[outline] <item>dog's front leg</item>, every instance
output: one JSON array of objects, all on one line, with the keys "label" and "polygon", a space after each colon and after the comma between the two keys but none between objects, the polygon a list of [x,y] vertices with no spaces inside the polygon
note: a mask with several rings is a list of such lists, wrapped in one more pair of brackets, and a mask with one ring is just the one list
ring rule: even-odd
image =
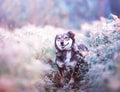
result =
[{"label": "dog's front leg", "polygon": [[75,79],[74,70],[72,70],[71,73],[71,77],[69,82],[68,85],[72,85],[74,83]]},{"label": "dog's front leg", "polygon": [[61,82],[63,85],[64,79],[64,68],[59,68],[59,71],[61,76],[60,80],[61,78]]},{"label": "dog's front leg", "polygon": [[65,73],[64,75],[65,68],[64,64],[57,63],[58,68],[60,75],[60,83],[62,86],[63,88],[64,82]]},{"label": "dog's front leg", "polygon": [[64,89],[68,89],[71,88],[69,89],[73,88],[73,87],[75,80],[74,74],[73,70],[68,71],[70,72],[70,79],[68,83],[66,84],[68,85],[64,85]]}]

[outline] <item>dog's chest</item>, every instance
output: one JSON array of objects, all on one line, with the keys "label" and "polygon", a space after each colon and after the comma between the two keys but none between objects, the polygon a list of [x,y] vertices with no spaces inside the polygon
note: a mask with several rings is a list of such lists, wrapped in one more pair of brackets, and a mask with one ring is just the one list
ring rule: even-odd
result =
[{"label": "dog's chest", "polygon": [[72,52],[71,51],[67,51],[66,53],[64,62],[66,63],[70,63],[72,56]]},{"label": "dog's chest", "polygon": [[74,68],[77,62],[77,60],[76,62],[73,58],[75,57],[73,57],[74,53],[72,51],[68,51],[66,54],[66,58],[64,62],[65,62],[66,69],[67,68]]},{"label": "dog's chest", "polygon": [[57,57],[58,55],[57,59],[58,58],[57,64],[61,67],[64,65],[67,67],[65,68],[70,67],[74,68],[77,62],[74,58],[73,60],[74,56],[74,52],[72,51],[66,51],[64,52],[60,53],[62,52],[58,53]]}]

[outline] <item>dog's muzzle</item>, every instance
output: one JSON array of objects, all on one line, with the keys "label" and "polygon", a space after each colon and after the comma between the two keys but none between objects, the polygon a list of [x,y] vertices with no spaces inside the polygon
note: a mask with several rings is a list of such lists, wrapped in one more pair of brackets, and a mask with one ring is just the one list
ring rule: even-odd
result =
[{"label": "dog's muzzle", "polygon": [[59,43],[62,45],[60,46],[64,46],[64,42]]}]

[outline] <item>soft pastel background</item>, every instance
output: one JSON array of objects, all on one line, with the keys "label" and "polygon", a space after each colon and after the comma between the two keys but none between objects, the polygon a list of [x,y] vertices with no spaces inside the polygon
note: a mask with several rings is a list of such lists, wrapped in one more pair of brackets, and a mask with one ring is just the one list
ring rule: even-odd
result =
[{"label": "soft pastel background", "polygon": [[120,0],[0,0],[0,26],[11,28],[18,27],[20,27],[29,23],[37,25],[51,25],[66,28],[72,28],[79,29],[81,24],[82,23],[86,21],[89,22],[100,19],[100,16],[107,17],[109,17],[109,14],[112,13],[117,15],[120,16]]},{"label": "soft pastel background", "polygon": [[[69,30],[73,31],[75,34],[76,43],[81,43],[85,44],[88,48],[90,53],[86,56],[85,61],[90,65],[88,74],[86,75],[85,79],[81,82],[80,87],[76,92],[120,92],[120,18],[119,20],[120,14],[120,0],[0,0],[0,92],[54,92],[51,88],[46,91],[44,87],[46,84],[44,81],[46,74],[50,74],[57,71],[56,67],[54,66],[55,62],[55,54],[54,39],[57,34],[63,33]],[[74,90],[67,90],[59,89],[55,92],[74,92]],[[51,80],[48,79],[48,84],[53,87]]]}]

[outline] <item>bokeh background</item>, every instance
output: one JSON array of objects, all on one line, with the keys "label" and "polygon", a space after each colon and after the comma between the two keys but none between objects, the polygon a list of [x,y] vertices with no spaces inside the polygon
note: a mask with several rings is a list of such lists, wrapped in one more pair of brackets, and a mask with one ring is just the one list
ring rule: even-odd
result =
[{"label": "bokeh background", "polygon": [[29,23],[31,24],[40,25],[51,25],[66,28],[79,29],[81,25],[81,23],[86,22],[84,21],[90,22],[95,20],[99,20],[101,16],[105,17],[109,17],[109,14],[112,13],[116,15],[120,16],[120,0],[33,0],[0,0],[0,26],[5,27],[11,28],[20,27]]},{"label": "bokeh background", "polygon": [[55,53],[56,53],[54,45],[54,39],[57,34],[68,32],[69,29],[75,33],[75,39],[77,44],[81,43],[87,46],[89,50],[89,54],[85,57],[85,61],[90,65],[89,70],[87,74],[82,81],[79,82],[80,89],[77,89],[76,92],[120,92],[120,17],[120,0],[0,0],[0,92],[56,92],[70,92],[74,92],[74,90],[70,90],[58,89],[54,87],[53,76],[49,79],[46,75],[51,75],[58,72],[55,63]]}]

